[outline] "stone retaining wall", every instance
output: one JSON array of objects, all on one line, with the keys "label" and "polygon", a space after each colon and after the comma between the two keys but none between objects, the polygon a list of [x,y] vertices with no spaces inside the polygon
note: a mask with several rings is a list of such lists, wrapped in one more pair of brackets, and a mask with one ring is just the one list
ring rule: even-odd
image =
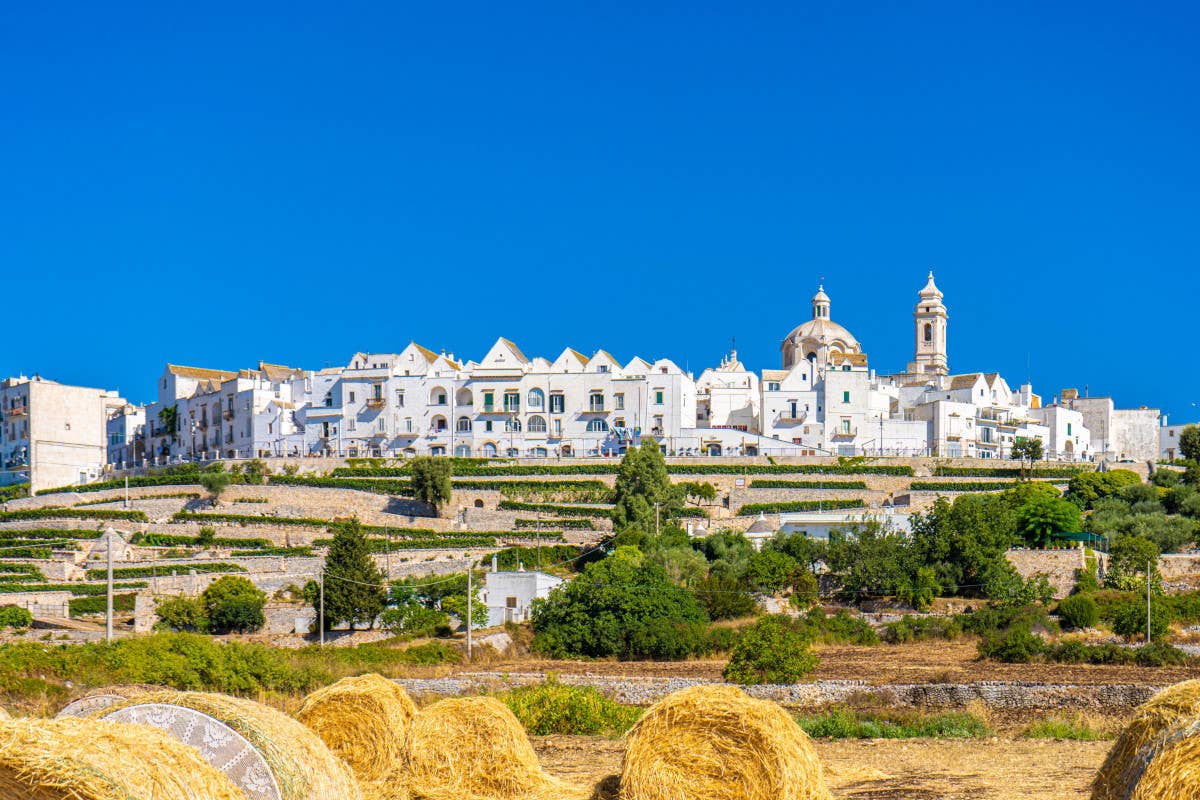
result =
[{"label": "stone retaining wall", "polygon": [[[989,707],[1000,709],[1072,709],[1117,710],[1132,708],[1146,701],[1162,687],[1131,685],[1104,685],[1088,686],[1030,683],[986,682],[967,684],[922,684],[874,686],[858,681],[820,681],[809,684],[775,685],[743,687],[751,696],[774,701],[786,707],[798,709],[815,709],[848,702],[894,707],[961,708],[973,702],[982,702]],[[647,706],[675,691],[699,685],[721,684],[715,680],[684,678],[637,678],[560,674],[556,679],[565,684],[591,686],[622,704]],[[410,694],[447,696],[499,691],[546,682],[546,675],[531,673],[492,673],[484,672],[434,679],[396,679]]]}]

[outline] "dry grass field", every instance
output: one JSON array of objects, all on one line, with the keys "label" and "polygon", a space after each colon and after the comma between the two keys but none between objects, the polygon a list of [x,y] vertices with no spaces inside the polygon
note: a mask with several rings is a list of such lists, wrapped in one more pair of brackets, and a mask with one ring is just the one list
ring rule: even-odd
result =
[{"label": "dry grass field", "polygon": [[[1091,742],[997,739],[961,741],[937,740],[817,741],[816,748],[829,773],[829,783],[836,800],[1086,800],[1089,786],[1112,742]],[[543,766],[551,773],[575,783],[598,787],[594,800],[616,800],[614,776],[620,773],[622,748],[621,741],[583,737],[542,737],[534,740]]]},{"label": "dry grass field", "polygon": [[[922,642],[899,645],[880,645],[869,647],[842,645],[818,645],[814,649],[821,659],[820,667],[810,676],[815,680],[861,680],[873,685],[939,683],[969,683],[985,681],[1032,682],[1091,685],[1168,685],[1200,676],[1200,669],[1185,667],[1146,667],[1105,665],[1034,664],[1009,664],[978,660],[975,640],[971,638],[956,642]],[[586,674],[617,676],[720,678],[725,660],[700,660],[673,662],[557,661],[528,658],[516,660],[501,660],[449,667],[415,668],[408,672],[413,676],[480,671]]]}]

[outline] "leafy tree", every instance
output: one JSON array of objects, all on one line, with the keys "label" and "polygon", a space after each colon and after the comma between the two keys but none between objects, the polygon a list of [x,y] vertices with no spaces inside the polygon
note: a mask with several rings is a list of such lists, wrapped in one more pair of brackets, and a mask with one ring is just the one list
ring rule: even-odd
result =
[{"label": "leafy tree", "polygon": [[683,509],[682,492],[671,483],[661,451],[654,441],[647,439],[638,447],[629,449],[621,462],[616,479],[614,493],[615,503],[612,515],[615,530],[621,531],[634,526],[647,534],[655,530],[656,508],[657,502],[660,523],[677,515]]},{"label": "leafy tree", "polygon": [[323,571],[325,624],[327,628],[344,622],[373,624],[375,619],[383,610],[387,599],[383,575],[372,558],[368,544],[357,519],[334,526],[335,532],[327,553]]},{"label": "leafy tree", "polygon": [[416,602],[411,602],[401,606],[387,609],[381,617],[381,625],[395,635],[421,636],[430,637],[450,634],[449,617],[444,611],[428,608]]},{"label": "leafy tree", "polygon": [[[393,604],[400,608],[413,603],[419,604],[428,609],[442,612],[457,617],[465,627],[467,616],[467,592],[468,582],[466,572],[442,576],[431,581],[426,578],[396,580],[390,584],[390,597]],[[484,583],[484,574],[476,571],[471,582],[473,595],[472,628],[487,628],[488,616],[485,605],[481,599],[481,594]]]},{"label": "leafy tree", "polygon": [[179,632],[202,632],[207,630],[207,620],[203,603],[197,598],[191,598],[183,596],[174,596],[158,600],[156,607],[156,614],[159,620],[154,627],[161,630],[171,630]]},{"label": "leafy tree", "polygon": [[911,572],[911,554],[906,536],[887,529],[879,522],[873,520],[832,534],[829,546],[827,563],[831,571],[840,577],[843,590],[849,594],[892,595]]},{"label": "leafy tree", "polygon": [[[1147,622],[1147,609],[1144,602],[1125,602],[1116,607],[1113,613],[1113,630],[1117,635],[1132,639],[1145,638]],[[1150,632],[1152,641],[1162,641],[1168,633],[1170,618],[1169,610],[1160,603],[1150,603]]]},{"label": "leafy tree", "polygon": [[178,405],[173,405],[162,408],[158,413],[159,420],[162,424],[165,431],[170,434],[172,441],[176,441],[178,437],[179,420],[178,417]]},{"label": "leafy tree", "polygon": [[773,593],[780,592],[790,584],[792,575],[797,567],[796,561],[784,553],[773,550],[764,550],[754,554],[750,557],[746,574],[746,579],[749,585],[761,591]]},{"label": "leafy tree", "polygon": [[1026,462],[1031,470],[1036,463],[1044,457],[1044,446],[1042,440],[1038,438],[1017,437],[1011,448],[1011,457],[1020,461],[1022,477],[1026,477]]},{"label": "leafy tree", "polygon": [[1017,510],[1017,525],[1019,531],[1027,543],[1036,547],[1043,547],[1049,544],[1056,532],[1079,532],[1082,528],[1082,519],[1078,507],[1072,503],[1059,499],[1040,499],[1028,503]]},{"label": "leafy tree", "polygon": [[745,574],[751,557],[755,551],[753,545],[743,533],[724,530],[695,541],[692,545],[703,553],[710,563],[710,574],[719,574],[735,580],[741,580]]},{"label": "leafy tree", "polygon": [[554,589],[547,599],[535,602],[533,611],[534,649],[553,657],[617,657],[621,659],[681,659],[702,649],[707,617],[704,608],[690,592],[675,585],[660,566],[647,562],[645,556],[634,548],[621,547],[606,559],[588,565],[579,577]]},{"label": "leafy tree", "polygon": [[1058,606],[1058,613],[1064,624],[1073,629],[1082,629],[1095,627],[1099,620],[1099,609],[1095,602],[1090,596],[1082,594],[1076,594],[1063,599]]},{"label": "leafy tree", "polygon": [[791,596],[791,605],[800,609],[808,609],[815,605],[819,598],[819,583],[817,578],[811,571],[801,570],[793,575],[792,582],[793,592]]},{"label": "leafy tree", "polygon": [[706,482],[693,482],[689,481],[677,484],[676,488],[683,493],[684,497],[690,502],[697,506],[701,506],[706,503],[711,503],[717,499],[717,491],[713,484]]},{"label": "leafy tree", "polygon": [[1142,478],[1132,470],[1117,469],[1106,472],[1079,472],[1071,478],[1068,485],[1067,499],[1075,503],[1082,509],[1090,509],[1100,500],[1118,494],[1124,487],[1140,483]]},{"label": "leafy tree", "polygon": [[753,595],[742,582],[724,575],[716,574],[703,578],[693,586],[692,590],[703,604],[711,620],[736,619],[753,615],[757,609],[757,604]]},{"label": "leafy tree", "polygon": [[267,596],[249,580],[239,576],[223,576],[208,586],[200,596],[209,631],[216,634],[252,632],[261,629],[265,623],[263,609]]},{"label": "leafy tree", "polygon": [[1188,425],[1179,433],[1179,449],[1184,459],[1191,461],[1200,461],[1200,426],[1194,425]]},{"label": "leafy tree", "polygon": [[917,567],[915,576],[911,581],[905,580],[898,588],[897,597],[907,603],[915,610],[921,612],[927,611],[932,605],[934,599],[940,595],[942,588],[938,580],[936,571],[932,567],[926,566]]},{"label": "leafy tree", "polygon": [[815,572],[819,563],[824,562],[828,554],[828,547],[826,542],[810,537],[803,533],[791,533],[780,531],[764,544],[764,550],[778,551],[787,555],[800,565],[811,572]]},{"label": "leafy tree", "polygon": [[447,459],[428,456],[421,456],[411,460],[411,488],[415,499],[433,508],[436,514],[440,514],[442,507],[451,501],[453,489],[451,480],[452,470],[452,463]]},{"label": "leafy tree", "polygon": [[1144,590],[1149,568],[1149,578],[1154,582],[1158,582],[1157,560],[1160,554],[1159,548],[1148,538],[1137,536],[1123,536],[1112,544],[1110,551],[1109,571],[1106,577],[1106,583],[1113,588],[1124,589],[1135,589],[1139,586]]},{"label": "leafy tree", "polygon": [[647,554],[647,560],[662,567],[674,583],[684,586],[691,586],[705,577],[708,571],[708,564],[703,555],[692,548],[681,547],[657,548]]},{"label": "leafy tree", "polygon": [[232,476],[225,472],[204,472],[199,475],[198,480],[201,486],[210,493],[212,500],[217,500],[221,494],[232,483]]},{"label": "leafy tree", "polygon": [[786,615],[767,615],[744,630],[742,637],[733,650],[724,672],[724,678],[729,682],[747,685],[796,683],[818,667],[819,660],[809,649],[810,638]]}]

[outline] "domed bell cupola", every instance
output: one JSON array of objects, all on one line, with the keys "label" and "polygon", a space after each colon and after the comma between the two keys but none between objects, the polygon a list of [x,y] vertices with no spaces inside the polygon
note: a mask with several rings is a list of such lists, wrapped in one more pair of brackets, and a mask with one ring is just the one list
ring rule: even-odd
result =
[{"label": "domed bell cupola", "polygon": [[919,293],[919,298],[914,314],[916,339],[914,361],[910,365],[910,372],[922,374],[947,375],[949,371],[948,366],[947,328],[948,314],[943,298],[943,294],[934,281],[932,270],[928,275],[927,284]]},{"label": "domed bell cupola", "polygon": [[823,289],[823,285],[820,285],[817,293],[812,299],[812,319],[830,319],[830,299]]}]

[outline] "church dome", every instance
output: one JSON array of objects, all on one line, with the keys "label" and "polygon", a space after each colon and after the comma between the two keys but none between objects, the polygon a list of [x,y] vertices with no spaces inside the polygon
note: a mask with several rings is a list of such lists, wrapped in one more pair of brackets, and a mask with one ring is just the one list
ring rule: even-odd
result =
[{"label": "church dome", "polygon": [[923,300],[940,300],[945,296],[935,284],[933,272],[929,271],[928,280],[926,285],[920,292],[920,298]]},{"label": "church dome", "polygon": [[847,329],[830,319],[831,300],[821,286],[812,300],[812,318],[792,330],[782,342],[783,368],[788,370],[804,359],[814,358],[822,367],[832,352],[861,353],[861,344]]},{"label": "church dome", "polygon": [[785,342],[799,343],[805,340],[809,340],[815,343],[823,342],[829,345],[840,345],[839,349],[848,352],[857,352],[860,345],[857,339],[845,328],[837,323],[827,319],[813,319],[802,324],[793,329],[785,339]]}]

